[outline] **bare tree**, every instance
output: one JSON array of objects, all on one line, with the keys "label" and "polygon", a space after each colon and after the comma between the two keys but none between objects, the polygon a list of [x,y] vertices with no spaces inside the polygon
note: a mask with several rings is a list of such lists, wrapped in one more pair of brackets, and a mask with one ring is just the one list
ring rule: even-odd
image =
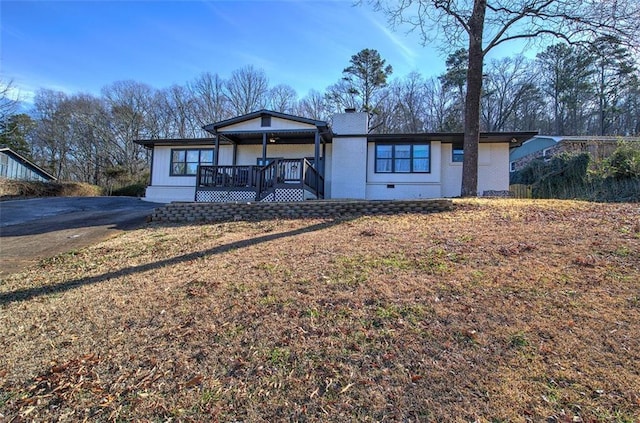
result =
[{"label": "bare tree", "polygon": [[425,129],[431,131],[441,132],[454,130],[462,124],[456,117],[451,115],[452,106],[456,101],[455,97],[450,90],[444,88],[442,81],[438,78],[433,78],[425,82],[425,106],[427,111],[425,118]]},{"label": "bare tree", "polygon": [[190,90],[183,86],[179,85],[174,85],[169,88],[158,91],[154,97],[154,105],[150,110],[150,114],[155,116],[155,120],[162,123],[163,130],[159,135],[164,137],[175,138],[185,138],[198,136],[201,132],[198,127],[196,115],[197,106]]},{"label": "bare tree", "polygon": [[393,80],[386,88],[387,92],[385,98],[379,106],[380,116],[385,118],[384,125],[377,130],[380,132],[400,132],[413,133],[424,131],[427,114],[427,104],[426,100],[427,96],[427,87],[423,78],[418,72],[412,72],[404,78]]},{"label": "bare tree", "polygon": [[346,109],[358,109],[358,101],[356,93],[351,89],[350,84],[346,81],[341,79],[341,80],[327,88],[325,94],[325,100],[332,113],[338,113],[342,112]]},{"label": "bare tree", "polygon": [[217,74],[212,74],[207,72],[202,74],[188,85],[190,91],[194,102],[195,112],[195,117],[200,127],[205,125],[223,120],[231,117],[229,101],[225,95],[225,81]]},{"label": "bare tree", "polygon": [[330,119],[331,111],[327,102],[326,96],[318,91],[314,90],[310,90],[307,95],[300,100],[297,105],[296,112],[298,115],[313,119],[327,121]]},{"label": "bare tree", "polygon": [[559,38],[569,42],[591,43],[598,37],[604,35],[618,36],[631,46],[637,41],[640,28],[640,3],[636,0],[586,0],[580,1],[568,0],[404,0],[399,2],[391,0],[368,0],[376,9],[385,11],[392,26],[407,25],[421,33],[424,44],[434,38],[432,34],[444,34],[453,47],[467,47],[469,52],[465,104],[464,129],[464,155],[462,185],[461,192],[463,196],[477,196],[478,151],[480,124],[480,106],[483,78],[483,65],[485,56],[496,47],[513,39]]},{"label": "bare tree", "polygon": [[114,167],[120,167],[128,176],[135,177],[146,164],[147,156],[142,147],[133,141],[137,139],[151,138],[154,126],[150,124],[150,118],[152,111],[152,101],[154,94],[153,89],[147,85],[133,81],[119,81],[103,88],[102,94],[109,117],[109,129],[111,136],[111,156]]},{"label": "bare tree", "polygon": [[0,78],[0,123],[5,123],[10,116],[16,113],[19,100],[13,91],[13,81],[6,81]]},{"label": "bare tree", "polygon": [[544,98],[538,84],[538,75],[532,70],[525,72],[531,82],[525,82],[518,88],[519,98],[518,106],[511,115],[512,124],[505,127],[505,130],[522,131],[541,130],[543,124],[545,119],[545,108],[546,106]]},{"label": "bare tree", "polygon": [[66,173],[69,179],[100,185],[105,183],[104,172],[109,166],[108,144],[109,138],[105,131],[105,122],[104,118],[106,114],[103,103],[100,99],[88,94],[77,94],[67,98],[64,103],[65,115],[68,120],[67,133],[67,143],[69,150],[66,165]]},{"label": "bare tree", "polygon": [[68,133],[70,124],[66,102],[68,98],[65,93],[42,89],[36,93],[34,100],[34,112],[37,117],[38,123],[35,133],[34,145],[32,147],[33,156],[39,164],[50,171],[56,178],[65,179],[69,178],[67,167],[68,155],[71,148]]},{"label": "bare tree", "polygon": [[[481,108],[482,127],[489,131],[504,131],[516,115],[521,105],[528,97],[531,90],[535,89],[533,83],[535,74],[527,71],[531,64],[522,56],[517,56],[513,58],[505,58],[491,61],[486,72]],[[509,130],[518,125],[514,124]]]},{"label": "bare tree", "polygon": [[271,110],[283,113],[293,113],[295,110],[297,102],[297,92],[291,86],[284,84],[279,84],[269,90],[268,95],[268,103]]},{"label": "bare tree", "polygon": [[224,92],[226,97],[233,112],[237,115],[243,115],[266,107],[266,98],[268,91],[268,80],[263,70],[259,70],[249,65],[232,72],[231,77],[224,86]]}]

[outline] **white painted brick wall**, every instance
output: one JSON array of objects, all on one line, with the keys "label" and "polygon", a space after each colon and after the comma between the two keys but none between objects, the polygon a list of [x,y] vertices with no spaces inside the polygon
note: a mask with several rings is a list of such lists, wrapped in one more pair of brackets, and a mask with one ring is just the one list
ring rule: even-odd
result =
[{"label": "white painted brick wall", "polygon": [[332,125],[333,133],[339,135],[357,135],[366,134],[368,131],[368,117],[367,113],[341,113],[333,116]]}]

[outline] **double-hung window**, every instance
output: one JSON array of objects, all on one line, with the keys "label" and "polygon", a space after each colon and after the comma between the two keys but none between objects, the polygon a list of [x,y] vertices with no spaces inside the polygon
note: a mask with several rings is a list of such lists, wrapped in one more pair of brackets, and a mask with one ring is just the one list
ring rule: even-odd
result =
[{"label": "double-hung window", "polygon": [[195,176],[199,165],[213,165],[214,153],[214,149],[171,149],[171,176]]},{"label": "double-hung window", "polygon": [[430,172],[430,144],[426,143],[413,143],[411,144],[376,144],[375,149],[375,173],[426,173]]},{"label": "double-hung window", "polygon": [[464,160],[464,151],[462,147],[453,146],[452,149],[452,162],[455,163],[462,163]]}]

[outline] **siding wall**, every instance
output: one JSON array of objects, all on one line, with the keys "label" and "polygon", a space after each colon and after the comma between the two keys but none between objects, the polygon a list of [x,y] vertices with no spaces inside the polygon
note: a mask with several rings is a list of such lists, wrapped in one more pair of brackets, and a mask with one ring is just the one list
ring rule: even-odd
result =
[{"label": "siding wall", "polygon": [[[186,147],[172,146],[156,146],[154,150],[152,184],[147,188],[145,199],[149,201],[165,202],[178,201],[194,201],[196,180],[196,176],[170,176],[171,149]],[[269,144],[267,148],[267,157],[295,158],[314,157],[314,145],[310,144],[300,145],[287,145]],[[256,165],[256,159],[262,156],[262,145],[257,145],[238,146],[237,165]],[[329,143],[326,147],[326,155],[325,196],[329,197],[331,193],[331,157],[332,147]],[[233,147],[229,145],[221,145],[219,153],[219,165],[233,165]],[[212,145],[203,145],[201,146],[189,146],[188,149],[212,149]]]},{"label": "siding wall", "polygon": [[0,177],[17,180],[42,181],[48,181],[49,179],[44,177],[39,173],[15,159],[12,155],[0,152]]}]

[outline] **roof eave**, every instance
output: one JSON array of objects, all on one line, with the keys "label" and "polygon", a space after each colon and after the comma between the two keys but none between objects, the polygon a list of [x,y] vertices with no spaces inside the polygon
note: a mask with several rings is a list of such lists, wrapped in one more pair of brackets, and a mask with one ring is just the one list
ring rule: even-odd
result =
[{"label": "roof eave", "polygon": [[228,126],[254,119],[266,115],[292,121],[316,126],[320,130],[328,130],[328,126],[327,122],[302,117],[264,109],[262,109],[257,111],[203,126],[202,128],[206,131],[215,135],[217,134],[219,129]]},{"label": "roof eave", "polygon": [[157,145],[171,146],[173,145],[177,146],[188,145],[204,145],[215,144],[216,137],[210,138],[174,138],[152,139],[142,139],[134,140],[134,144],[135,143],[144,147],[150,149]]}]

